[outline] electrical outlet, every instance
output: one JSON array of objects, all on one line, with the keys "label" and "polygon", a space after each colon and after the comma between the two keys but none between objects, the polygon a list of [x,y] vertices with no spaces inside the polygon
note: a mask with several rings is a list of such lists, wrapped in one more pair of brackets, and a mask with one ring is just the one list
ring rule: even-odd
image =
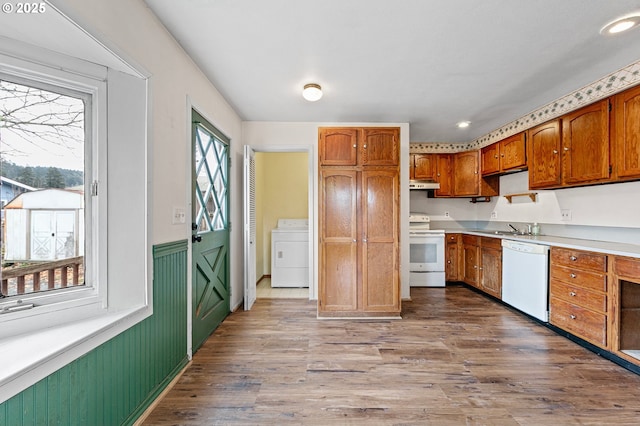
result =
[{"label": "electrical outlet", "polygon": [[175,207],[173,209],[172,220],[172,224],[184,224],[186,221],[186,217],[185,208]]},{"label": "electrical outlet", "polygon": [[491,216],[492,219],[497,219],[498,215],[497,211],[492,211]]},{"label": "electrical outlet", "polygon": [[570,209],[562,209],[561,212],[561,220],[564,221],[571,221],[572,217],[572,214]]},{"label": "electrical outlet", "polygon": [[450,217],[450,213],[447,211],[445,211],[444,214],[445,217]]}]

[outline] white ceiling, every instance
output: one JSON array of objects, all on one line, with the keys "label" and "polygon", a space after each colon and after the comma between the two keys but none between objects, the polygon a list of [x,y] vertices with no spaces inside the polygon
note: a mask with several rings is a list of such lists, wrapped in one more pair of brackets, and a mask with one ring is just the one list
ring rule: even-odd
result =
[{"label": "white ceiling", "polygon": [[[614,18],[640,10],[640,0],[544,0],[526,1],[504,0],[449,0],[437,2],[426,0],[266,0],[145,0],[148,5],[245,121],[379,122],[410,122],[412,142],[470,142],[540,107],[640,59],[640,28],[614,37],[601,37],[599,29]],[[77,26],[54,12],[22,20],[1,19],[0,36],[13,38],[61,52],[95,61],[131,73],[120,59]],[[324,97],[316,103],[305,102],[300,95],[303,84],[316,81],[324,88]],[[473,122],[469,129],[457,129],[454,124],[464,119]],[[43,28],[57,37],[40,38]]]},{"label": "white ceiling", "polygon": [[[401,0],[268,0],[145,0],[148,5],[245,121],[333,121],[410,122],[411,142],[470,142],[544,105],[640,59],[640,28],[613,38],[599,35],[600,28],[617,17],[640,9],[639,0],[545,0],[525,1],[503,0]],[[300,94],[303,84],[313,81],[322,85],[325,96],[315,104],[304,101]],[[455,127],[455,122],[470,120],[473,125],[464,131]]]}]

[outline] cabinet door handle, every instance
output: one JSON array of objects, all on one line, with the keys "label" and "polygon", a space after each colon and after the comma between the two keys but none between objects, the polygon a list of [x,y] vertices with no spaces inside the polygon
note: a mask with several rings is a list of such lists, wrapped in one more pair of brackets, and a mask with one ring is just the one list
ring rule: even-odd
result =
[{"label": "cabinet door handle", "polygon": [[354,239],[351,241],[355,243],[358,241],[355,239]]},{"label": "cabinet door handle", "polygon": [[364,143],[363,148],[366,149],[367,147],[366,143],[365,145]]},{"label": "cabinet door handle", "polygon": [[498,155],[494,155],[494,158],[497,159],[498,159]]},{"label": "cabinet door handle", "polygon": [[572,261],[576,261],[577,259],[577,257],[576,257],[572,255],[571,257],[570,255],[570,260]]},{"label": "cabinet door handle", "polygon": [[576,293],[572,291],[568,294],[570,294],[570,296],[575,297],[576,295]]},{"label": "cabinet door handle", "polygon": [[567,147],[562,148],[565,150],[563,151],[569,151],[569,148]]},{"label": "cabinet door handle", "polygon": [[354,143],[353,148],[356,148],[358,146],[355,144]]},{"label": "cabinet door handle", "polygon": [[576,278],[576,274],[572,273],[570,275],[571,278]]},{"label": "cabinet door handle", "polygon": [[558,151],[554,149],[553,152],[553,154],[558,154]]},{"label": "cabinet door handle", "polygon": [[367,239],[365,238],[362,240],[365,244],[367,241]]},{"label": "cabinet door handle", "polygon": [[451,260],[449,260],[448,259],[447,264],[451,264]]},{"label": "cabinet door handle", "polygon": [[504,158],[506,156],[504,154],[500,154],[502,155],[500,156]]},{"label": "cabinet door handle", "polygon": [[570,317],[572,319],[576,319],[576,315],[571,314]]}]

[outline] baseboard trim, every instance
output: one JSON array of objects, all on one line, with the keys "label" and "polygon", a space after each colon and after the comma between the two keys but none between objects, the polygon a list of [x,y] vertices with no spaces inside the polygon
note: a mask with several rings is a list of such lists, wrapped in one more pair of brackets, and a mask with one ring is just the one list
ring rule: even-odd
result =
[{"label": "baseboard trim", "polygon": [[156,397],[147,407],[133,424],[135,426],[141,426],[146,419],[152,412],[160,403],[163,399],[173,388],[184,373],[190,366],[192,363],[191,359],[184,366],[174,377],[167,385]]}]

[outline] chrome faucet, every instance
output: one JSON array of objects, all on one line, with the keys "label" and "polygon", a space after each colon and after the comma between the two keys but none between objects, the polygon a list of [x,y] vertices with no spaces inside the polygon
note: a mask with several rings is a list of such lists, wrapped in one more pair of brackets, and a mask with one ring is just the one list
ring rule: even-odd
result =
[{"label": "chrome faucet", "polygon": [[508,224],[508,225],[515,233],[519,234],[521,232],[518,229],[511,224]]}]

